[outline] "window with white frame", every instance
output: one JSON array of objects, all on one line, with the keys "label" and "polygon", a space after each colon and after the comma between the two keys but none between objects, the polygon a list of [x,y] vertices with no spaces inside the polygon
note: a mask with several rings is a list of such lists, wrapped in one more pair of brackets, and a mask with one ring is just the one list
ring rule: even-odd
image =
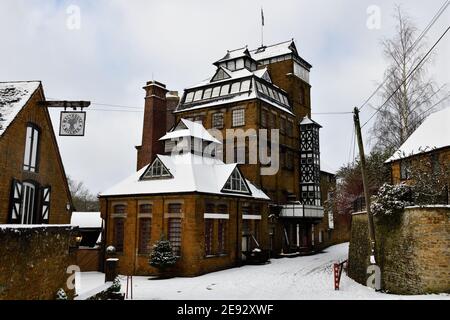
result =
[{"label": "window with white frame", "polygon": [[171,175],[167,168],[164,165],[159,158],[156,158],[154,162],[152,164],[147,170],[144,174],[141,179],[145,180],[147,179],[164,178],[171,177]]},{"label": "window with white frame", "polygon": [[216,86],[215,88],[214,86],[211,97],[214,98],[219,96],[220,92],[220,88],[221,88],[220,86]]},{"label": "window with white frame", "polygon": [[194,93],[195,92],[190,92],[186,94],[185,103],[188,103],[193,101]]},{"label": "window with white frame", "polygon": [[233,110],[232,115],[232,125],[233,127],[246,125],[245,124],[245,110],[243,109],[236,109],[238,110]]},{"label": "window with white frame", "polygon": [[236,82],[232,84],[231,87],[230,94],[238,93],[240,89],[240,82]]},{"label": "window with white frame", "polygon": [[220,92],[220,96],[228,95],[230,86],[229,84],[225,84],[227,85],[223,85],[221,88]]},{"label": "window with white frame", "polygon": [[240,92],[244,92],[249,91],[250,87],[250,80],[246,80],[242,82],[241,85]]},{"label": "window with white frame", "polygon": [[37,170],[38,152],[40,132],[37,126],[33,124],[27,124],[26,137],[25,146],[24,161],[23,168],[25,171],[36,172]]},{"label": "window with white frame", "polygon": [[202,96],[203,90],[197,90],[194,95],[194,99],[192,100],[197,101],[198,101],[202,99]]},{"label": "window with white frame", "polygon": [[239,170],[235,169],[225,184],[223,190],[228,191],[236,192],[249,193],[248,187],[247,186],[244,180],[239,171]]}]

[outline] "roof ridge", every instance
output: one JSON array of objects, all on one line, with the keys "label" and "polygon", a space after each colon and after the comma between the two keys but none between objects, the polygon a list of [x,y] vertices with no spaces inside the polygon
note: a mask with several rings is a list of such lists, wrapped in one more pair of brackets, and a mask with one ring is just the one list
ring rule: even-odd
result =
[{"label": "roof ridge", "polygon": [[37,82],[42,83],[42,81],[40,80],[16,80],[12,81],[0,81],[0,83],[30,83]]},{"label": "roof ridge", "polygon": [[[291,43],[295,40],[292,38],[290,40],[284,41],[277,43],[269,45],[264,45],[263,47],[267,48],[279,45],[286,43]],[[250,50],[250,52],[256,51],[262,47],[258,47],[258,48]]]}]

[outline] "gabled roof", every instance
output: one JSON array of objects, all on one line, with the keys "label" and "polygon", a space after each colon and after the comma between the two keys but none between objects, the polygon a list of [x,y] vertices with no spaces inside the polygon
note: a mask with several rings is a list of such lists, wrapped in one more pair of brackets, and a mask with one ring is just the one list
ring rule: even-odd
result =
[{"label": "gabled roof", "polygon": [[185,119],[181,119],[175,127],[169,132],[159,139],[160,141],[169,140],[182,137],[187,137],[189,136],[216,143],[221,144],[221,142],[214,138],[201,124],[190,121]]},{"label": "gabled roof", "polygon": [[30,99],[34,92],[38,89],[40,85],[40,81],[23,81],[19,82],[0,82],[0,137],[3,133]]},{"label": "gabled roof", "polygon": [[147,168],[147,166],[135,173],[116,185],[109,189],[99,195],[101,197],[135,195],[153,195],[169,193],[182,193],[195,192],[224,195],[231,195],[241,197],[261,199],[266,200],[271,200],[265,193],[253,185],[250,181],[246,181],[249,187],[251,194],[249,195],[240,193],[224,192],[222,190],[226,182],[232,173],[237,167],[237,164],[226,164],[219,160],[203,157],[189,153],[169,156],[161,155],[156,155],[170,172],[173,177],[166,179],[140,180],[140,178]]},{"label": "gabled roof", "polygon": [[432,151],[434,149],[438,149],[450,146],[450,107],[447,108],[429,115],[425,120],[411,135],[390,158],[384,162],[387,163],[405,158],[424,152]]}]

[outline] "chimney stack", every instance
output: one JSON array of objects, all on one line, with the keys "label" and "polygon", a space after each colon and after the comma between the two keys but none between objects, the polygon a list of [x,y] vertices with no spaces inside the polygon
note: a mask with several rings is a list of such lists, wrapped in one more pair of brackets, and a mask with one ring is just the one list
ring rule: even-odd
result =
[{"label": "chimney stack", "polygon": [[146,85],[142,88],[146,91],[145,101],[144,118],[143,122],[142,145],[136,147],[137,151],[137,170],[139,170],[150,163],[157,154],[162,154],[164,151],[163,143],[159,140],[167,131],[166,125],[167,121],[167,104],[166,95],[168,91],[165,85],[156,81],[148,81]]}]

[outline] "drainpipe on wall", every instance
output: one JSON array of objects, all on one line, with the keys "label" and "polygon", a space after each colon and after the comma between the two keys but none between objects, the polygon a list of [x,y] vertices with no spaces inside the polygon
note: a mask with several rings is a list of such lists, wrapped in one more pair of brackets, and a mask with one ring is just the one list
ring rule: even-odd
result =
[{"label": "drainpipe on wall", "polygon": [[242,244],[240,243],[242,242],[239,231],[239,205],[240,199],[237,199],[236,204],[236,266],[238,263],[241,264],[240,257],[242,253],[241,252],[241,248],[240,250]]},{"label": "drainpipe on wall", "polygon": [[138,222],[139,224],[138,211],[139,213],[138,201],[139,200],[135,199],[135,241],[135,253],[134,260],[133,275],[137,274],[136,273],[136,267],[138,256],[139,251],[138,238]]}]

